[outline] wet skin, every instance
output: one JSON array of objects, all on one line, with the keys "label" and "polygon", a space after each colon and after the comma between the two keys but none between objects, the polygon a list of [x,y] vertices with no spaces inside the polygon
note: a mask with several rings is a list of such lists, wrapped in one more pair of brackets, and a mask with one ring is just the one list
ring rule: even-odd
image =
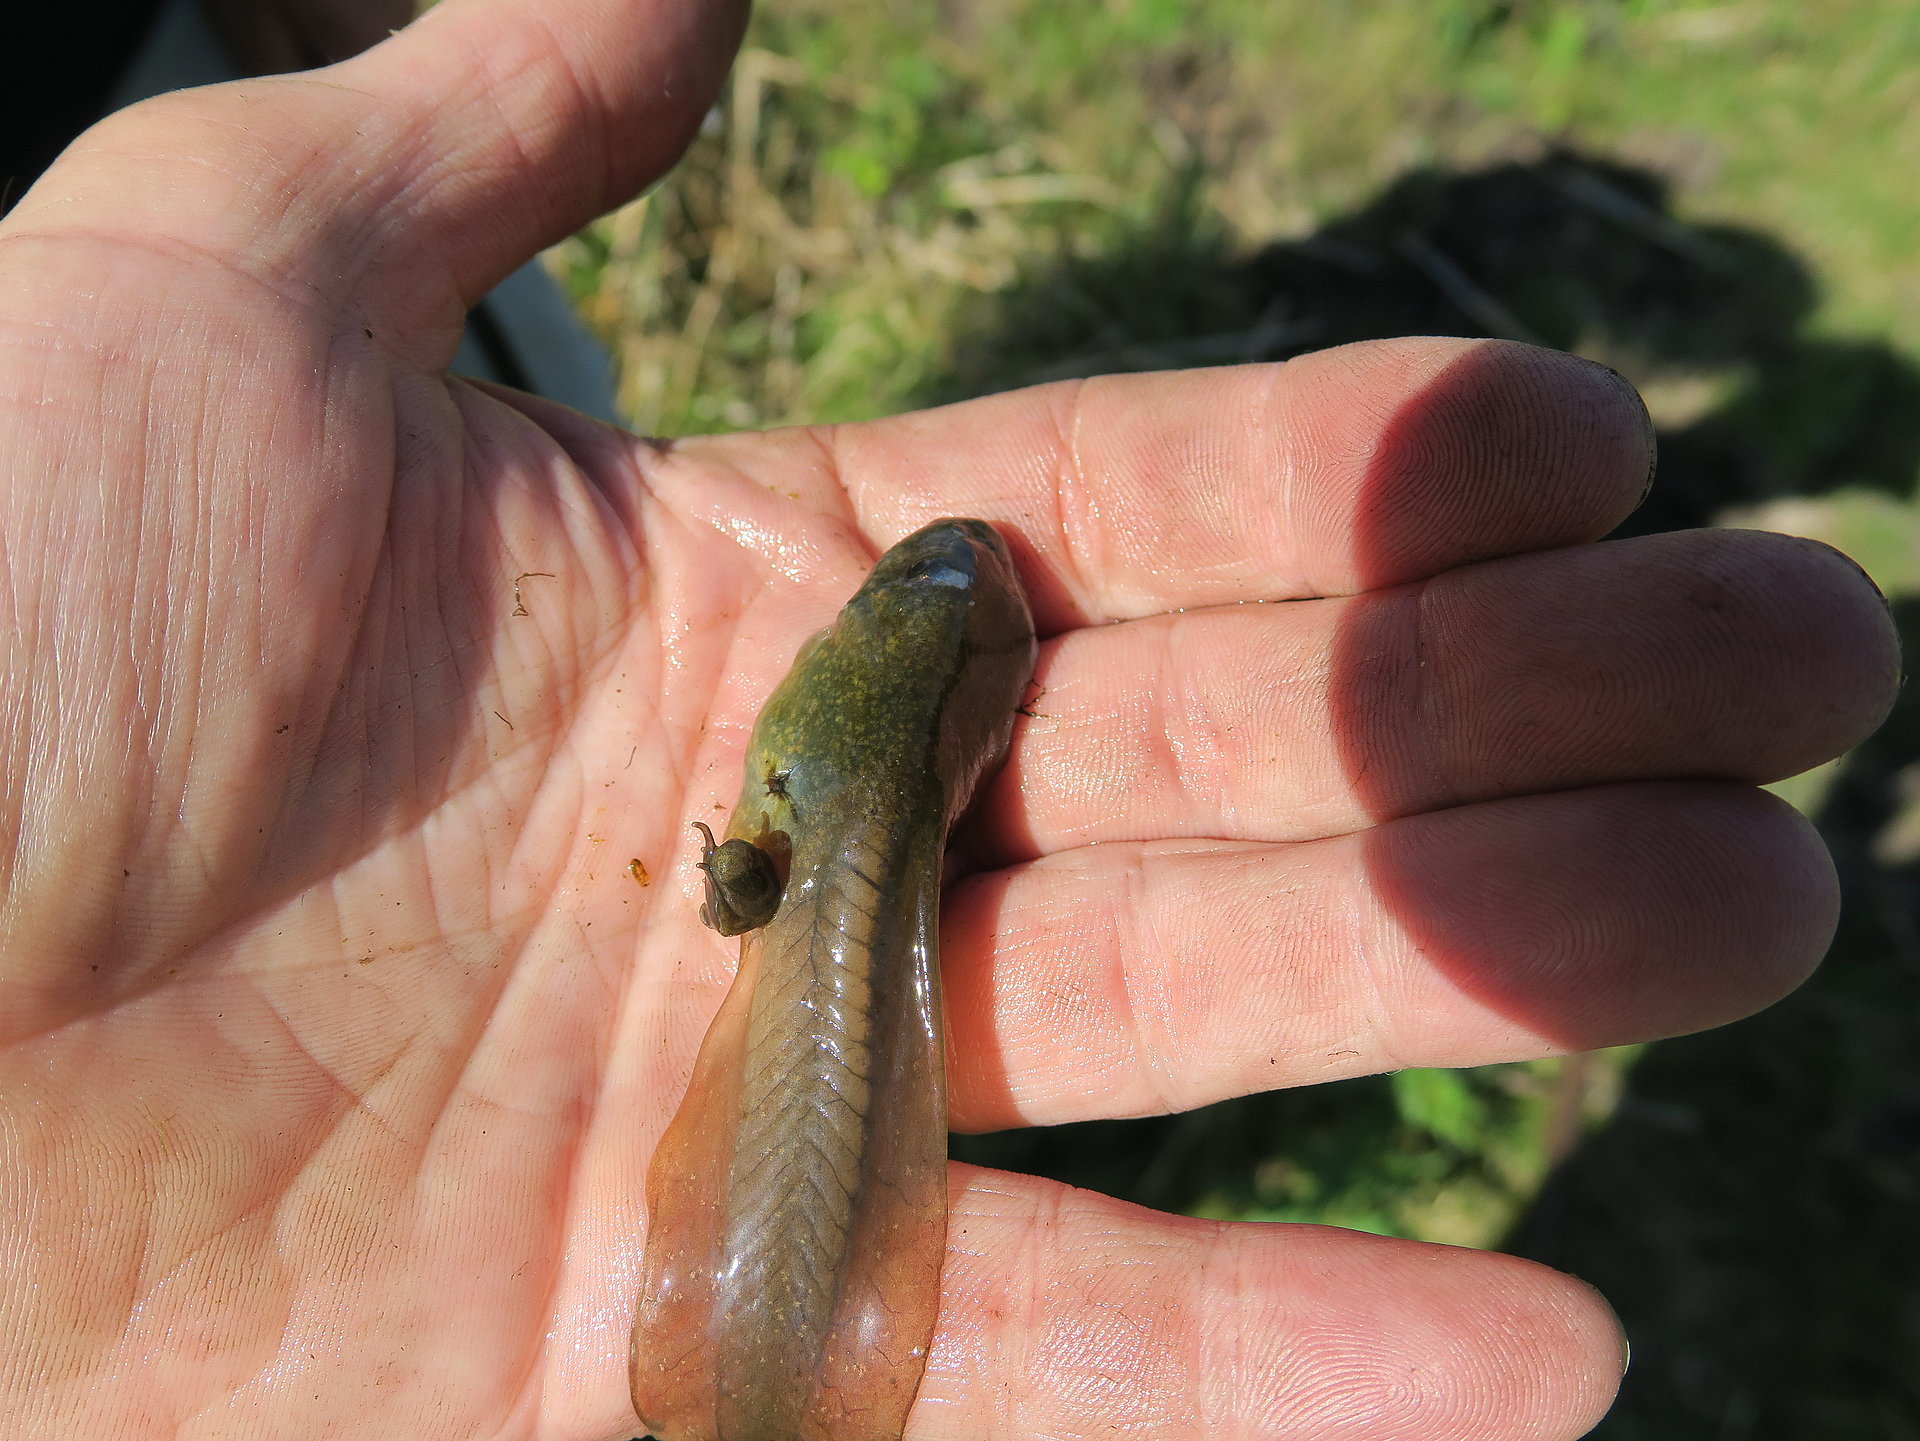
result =
[{"label": "wet skin", "polygon": [[643,1422],[661,1441],[897,1441],[918,1385],[937,1312],[946,1227],[946,1110],[937,945],[939,884],[947,837],[983,779],[1001,763],[1035,656],[1032,620],[1003,540],[983,521],[940,520],[888,550],[831,628],[809,641],[758,717],[724,844],[703,843],[707,924],[743,937],[738,975],[703,1043],[688,1091],[650,1166],[647,1268],[632,1350],[633,1401]]}]

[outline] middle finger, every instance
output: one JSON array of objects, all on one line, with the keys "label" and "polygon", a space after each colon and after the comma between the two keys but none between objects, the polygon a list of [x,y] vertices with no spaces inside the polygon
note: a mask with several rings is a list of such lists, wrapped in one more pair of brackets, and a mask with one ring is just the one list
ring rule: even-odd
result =
[{"label": "middle finger", "polygon": [[1090,842],[1180,837],[1287,842],[1349,833],[1381,820],[1470,802],[1608,782],[1691,776],[1767,782],[1807,769],[1851,746],[1877,722],[1893,683],[1885,620],[1848,560],[1816,543],[1756,532],[1698,531],[1495,560],[1369,595],[1212,609],[1071,632],[1045,647],[1038,679],[1043,689],[984,810],[984,845],[996,860],[1023,859]]}]

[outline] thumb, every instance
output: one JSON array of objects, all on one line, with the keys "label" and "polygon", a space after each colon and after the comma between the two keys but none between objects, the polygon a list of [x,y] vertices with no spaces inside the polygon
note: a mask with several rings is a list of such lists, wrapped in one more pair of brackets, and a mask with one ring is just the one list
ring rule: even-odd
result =
[{"label": "thumb", "polygon": [[393,200],[415,242],[434,246],[455,272],[464,299],[475,299],[530,256],[656,180],[679,159],[718,92],[745,28],[746,0],[455,0],[439,5],[391,40],[340,68],[340,81],[378,96],[396,128],[386,155]]},{"label": "thumb", "polygon": [[16,235],[86,234],[147,249],[172,247],[218,258],[271,288],[379,315],[407,358],[435,368],[450,357],[464,309],[532,254],[656,180],[680,157],[718,91],[744,28],[748,0],[443,0],[415,22],[363,54],[326,69],[177,92],[117,113],[81,137],[21,200],[4,227]]}]

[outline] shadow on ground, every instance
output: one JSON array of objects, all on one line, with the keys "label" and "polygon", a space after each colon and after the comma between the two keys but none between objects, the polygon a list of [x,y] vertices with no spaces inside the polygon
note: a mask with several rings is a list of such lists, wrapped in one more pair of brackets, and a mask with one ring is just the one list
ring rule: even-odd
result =
[{"label": "shadow on ground", "polygon": [[1805,331],[1818,291],[1806,265],[1771,238],[1746,228],[1684,224],[1672,217],[1666,181],[1646,171],[1562,152],[1467,173],[1423,170],[1403,176],[1365,208],[1310,235],[1237,258],[1200,209],[1192,186],[1174,196],[1156,222],[1111,254],[1063,263],[988,298],[961,331],[951,369],[928,389],[931,402],[1049,380],[1110,372],[1277,359],[1350,341],[1409,334],[1496,336],[1570,349],[1613,363],[1648,391],[1660,425],[1661,481],[1632,526],[1640,532],[1704,524],[1728,506],[1861,485],[1909,495],[1920,458],[1920,373],[1886,346],[1809,338]]},{"label": "shadow on ground", "polygon": [[[1920,788],[1920,699],[1909,690],[1882,731],[1851,755],[1818,818],[1838,861],[1847,897],[1840,934],[1822,972],[1789,1000],[1737,1026],[1652,1047],[1636,1067],[1618,1113],[1557,1169],[1508,1247],[1580,1274],[1608,1294],[1635,1334],[1636,1362],[1605,1437],[1906,1438],[1920,1434],[1920,1249],[1912,1244],[1920,1181],[1920,853],[1910,803]],[[1920,643],[1920,603],[1900,601],[1894,611],[1908,654]]]},{"label": "shadow on ground", "polygon": [[[1353,340],[1414,333],[1505,336],[1580,351],[1615,364],[1650,393],[1662,459],[1654,490],[1622,535],[1701,525],[1747,506],[1850,487],[1910,499],[1920,458],[1920,373],[1888,348],[1808,336],[1818,288],[1806,265],[1765,234],[1677,221],[1664,180],[1647,172],[1565,152],[1469,173],[1413,172],[1354,215],[1248,257],[1231,253],[1188,194],[1118,252],[1060,264],[981,304],[929,401],[1084,374],[1279,358]],[[1818,816],[1840,863],[1847,898],[1842,933],[1823,972],[1789,1001],[1745,1023],[1649,1048],[1633,1066],[1613,1117],[1567,1153],[1508,1240],[1508,1247],[1593,1280],[1624,1315],[1637,1358],[1604,1439],[1920,1438],[1920,1248],[1913,1243],[1920,1174],[1920,830],[1920,703],[1909,697],[1886,727],[1847,761]],[[1367,1226],[1367,1187],[1420,1186],[1488,1163],[1466,1147],[1406,1146],[1407,1096],[1387,1077],[1236,1101],[1184,1116],[954,1139],[958,1158],[1058,1178],[1164,1208],[1258,1212],[1276,1173],[1311,1176],[1316,1197],[1351,1197],[1341,1219]],[[1896,607],[1904,638],[1920,641],[1920,605]]]}]

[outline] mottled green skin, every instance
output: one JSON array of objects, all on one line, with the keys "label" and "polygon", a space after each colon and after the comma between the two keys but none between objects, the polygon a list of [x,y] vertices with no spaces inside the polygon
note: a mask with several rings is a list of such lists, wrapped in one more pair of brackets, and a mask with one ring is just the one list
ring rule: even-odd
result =
[{"label": "mottled green skin", "polygon": [[1032,672],[1034,645],[1030,614],[1001,537],[986,522],[948,518],[916,532],[886,552],[830,629],[809,640],[755,722],[741,794],[726,835],[767,846],[778,861],[782,837],[805,827],[819,834],[884,815],[898,825],[933,824],[944,832],[969,803],[980,775],[1003,758],[1016,707]]},{"label": "mottled green skin", "polygon": [[949,519],[923,529],[886,553],[830,630],[808,642],[756,721],[728,844],[751,843],[784,884],[768,918],[761,865],[753,857],[709,855],[709,914],[731,924],[767,920],[744,940],[741,974],[754,977],[718,1244],[695,1283],[711,1287],[713,1429],[687,1428],[696,1441],[894,1441],[911,1406],[935,1320],[945,1233],[945,1090],[937,950],[938,887],[947,834],[1005,751],[1034,659],[1033,623],[1003,541],[985,522]]}]

